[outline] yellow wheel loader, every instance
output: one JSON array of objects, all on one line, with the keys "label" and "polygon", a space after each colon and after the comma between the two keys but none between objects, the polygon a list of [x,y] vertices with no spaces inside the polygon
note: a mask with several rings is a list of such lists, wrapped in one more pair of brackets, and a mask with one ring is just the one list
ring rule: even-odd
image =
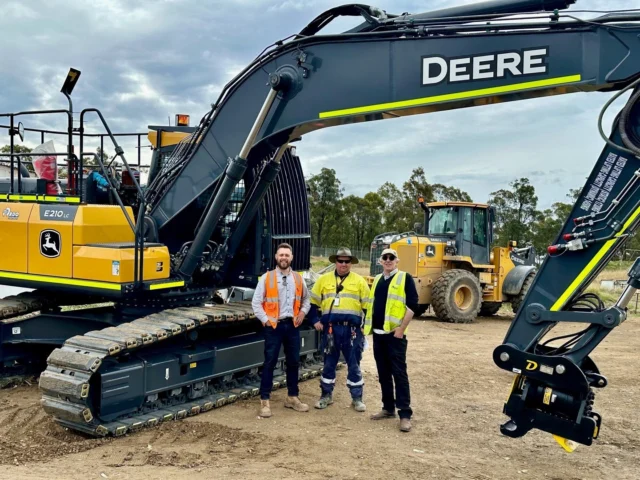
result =
[{"label": "yellow wheel loader", "polygon": [[514,314],[518,310],[536,274],[535,261],[535,251],[533,247],[517,248],[516,242],[510,241],[508,247],[491,247],[495,214],[493,208],[485,204],[465,202],[438,202],[426,203],[421,197],[417,200],[425,213],[423,233],[407,232],[403,233],[389,232],[376,236],[371,245],[371,262],[369,282],[373,282],[374,276],[383,271],[378,261],[383,248],[394,248],[399,254],[399,269],[410,273],[415,279],[421,306],[415,316],[421,316],[431,305],[439,320],[455,323],[470,323],[478,316],[493,316],[505,302],[511,303]]}]

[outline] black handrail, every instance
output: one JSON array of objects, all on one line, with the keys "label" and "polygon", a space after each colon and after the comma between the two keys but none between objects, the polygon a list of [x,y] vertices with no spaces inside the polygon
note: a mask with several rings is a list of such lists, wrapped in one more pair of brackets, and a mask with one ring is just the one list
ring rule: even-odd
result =
[{"label": "black handrail", "polygon": [[[84,157],[83,146],[84,145],[83,126],[85,113],[93,112],[97,114],[113,144],[115,148],[116,156],[120,157],[136,189],[139,200],[139,205],[137,223],[134,229],[134,285],[136,289],[143,283],[144,246],[143,227],[145,212],[145,207],[144,194],[139,184],[124,155],[124,150],[120,147],[110,129],[101,112],[95,108],[88,108],[82,110],[80,114],[80,156],[81,160],[80,171],[80,179],[82,182],[82,158]],[[94,156],[99,162],[104,172],[104,166],[101,159],[98,159],[98,155],[94,154]],[[124,208],[116,190],[115,195],[119,204]],[[105,171],[105,177],[109,177]]]},{"label": "black handrail", "polygon": [[[147,133],[112,133],[99,109],[91,108],[82,110],[80,114],[80,125],[78,129],[73,129],[73,120],[71,99],[65,95],[69,101],[69,110],[51,110],[29,111],[10,113],[0,113],[0,117],[9,117],[10,125],[0,125],[0,127],[9,129],[11,139],[9,157],[11,168],[11,178],[10,193],[14,194],[14,163],[16,159],[19,172],[22,163],[21,158],[35,156],[67,156],[68,178],[67,193],[78,193],[81,203],[83,199],[84,166],[82,161],[86,157],[93,157],[107,181],[112,195],[122,210],[128,223],[134,234],[134,287],[139,289],[144,279],[144,240],[143,233],[146,205],[143,191],[124,155],[124,151],[116,140],[116,136],[136,136],[138,145],[137,162],[136,166],[141,167],[141,136]],[[42,143],[44,143],[44,134],[63,135],[68,136],[67,153],[14,153],[14,141],[13,137],[15,117],[25,115],[52,114],[50,113],[66,113],[68,118],[68,132],[41,129],[25,128],[24,131],[40,132]],[[139,211],[137,219],[130,218],[114,183],[115,179],[111,178],[102,159],[105,135],[109,137],[114,145],[116,154],[113,158],[120,157],[136,189],[139,201]],[[107,133],[84,133],[84,114],[95,111]],[[95,153],[84,153],[84,136],[100,138],[101,152],[100,157]],[[75,155],[73,145],[73,135],[79,135],[80,145],[79,157]],[[18,173],[18,193],[22,193],[22,177]]]}]

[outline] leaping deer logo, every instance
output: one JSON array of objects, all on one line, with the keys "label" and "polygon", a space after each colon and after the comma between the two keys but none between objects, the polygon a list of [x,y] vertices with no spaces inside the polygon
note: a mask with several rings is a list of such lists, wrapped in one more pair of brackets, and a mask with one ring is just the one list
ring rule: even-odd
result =
[{"label": "leaping deer logo", "polygon": [[53,258],[60,256],[60,234],[53,230],[46,230],[41,232],[41,245],[40,250],[42,255],[46,257]]},{"label": "leaping deer logo", "polygon": [[51,234],[47,232],[44,236],[46,242],[42,245],[43,249],[51,249],[57,253],[58,254],[60,253],[56,244],[50,241],[51,239]]}]

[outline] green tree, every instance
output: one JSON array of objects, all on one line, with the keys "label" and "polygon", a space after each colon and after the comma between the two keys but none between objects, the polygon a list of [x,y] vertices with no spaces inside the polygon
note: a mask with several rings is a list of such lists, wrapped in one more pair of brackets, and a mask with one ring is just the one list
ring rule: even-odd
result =
[{"label": "green tree", "polygon": [[488,203],[496,208],[495,244],[505,246],[509,240],[514,240],[520,245],[524,245],[533,241],[533,232],[532,225],[539,215],[537,208],[538,198],[535,194],[535,188],[527,178],[521,178],[509,183],[510,189],[501,189],[492,193]]},{"label": "green tree", "polygon": [[342,202],[343,206],[342,210],[343,214],[341,225],[341,230],[347,234],[342,243],[349,245],[356,250],[361,250],[367,248],[375,236],[381,232],[382,226],[382,214],[384,205],[384,201],[377,193],[369,192],[363,198],[352,195],[345,197]]},{"label": "green tree", "polygon": [[532,227],[533,236],[532,242],[536,250],[539,254],[544,254],[546,248],[554,242],[561,231],[570,214],[572,209],[580,194],[580,189],[570,189],[566,196],[572,203],[556,202],[552,204],[551,208],[538,213]]},{"label": "green tree", "polygon": [[455,187],[451,187],[441,184],[433,184],[432,187],[434,199],[436,201],[452,201],[471,202],[473,201],[467,192],[465,192]]},{"label": "green tree", "polygon": [[381,230],[388,231],[399,231],[403,230],[406,223],[406,219],[411,213],[411,209],[408,209],[405,200],[405,196],[393,183],[386,182],[378,189],[377,194],[382,201],[382,226]]},{"label": "green tree", "polygon": [[326,246],[325,240],[329,232],[334,225],[341,214],[341,202],[343,195],[343,189],[340,182],[337,177],[334,169],[322,168],[321,172],[310,177],[307,182],[309,193],[309,203],[311,223],[312,239],[313,244],[317,246]]},{"label": "green tree", "polygon": [[[4,165],[9,165],[10,159],[11,147],[10,145],[5,145],[0,148],[0,154],[7,154],[5,155],[0,155],[0,159]],[[27,169],[31,173],[35,173],[33,166],[31,163],[32,159],[29,155],[26,157],[21,157],[19,161],[27,163],[23,163]],[[26,146],[20,145],[14,145],[14,153],[31,153],[32,149]],[[17,159],[15,159],[13,164],[17,167]]]}]

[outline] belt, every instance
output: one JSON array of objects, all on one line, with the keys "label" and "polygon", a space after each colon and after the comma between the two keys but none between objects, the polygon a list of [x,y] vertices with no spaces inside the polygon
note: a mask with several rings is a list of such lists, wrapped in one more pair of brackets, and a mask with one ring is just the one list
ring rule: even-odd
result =
[{"label": "belt", "polygon": [[293,323],[293,317],[285,317],[277,320],[279,321],[277,322],[282,323],[286,323],[288,322]]},{"label": "belt", "polygon": [[336,325],[347,326],[351,326],[352,324],[352,322],[348,321],[329,321],[330,324]]}]

